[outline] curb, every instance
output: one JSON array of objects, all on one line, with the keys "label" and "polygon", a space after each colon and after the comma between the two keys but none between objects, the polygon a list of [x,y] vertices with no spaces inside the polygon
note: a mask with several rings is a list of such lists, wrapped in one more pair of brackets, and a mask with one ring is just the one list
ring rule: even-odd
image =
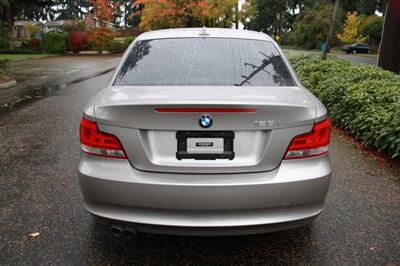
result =
[{"label": "curb", "polygon": [[17,84],[16,80],[12,80],[4,83],[0,83],[0,89],[6,89],[16,86]]},{"label": "curb", "polygon": [[8,59],[10,63],[11,62],[19,62],[24,61],[33,60],[48,59],[46,58],[61,56],[57,54],[49,54],[51,55],[42,56],[44,57],[28,58],[20,58]]}]

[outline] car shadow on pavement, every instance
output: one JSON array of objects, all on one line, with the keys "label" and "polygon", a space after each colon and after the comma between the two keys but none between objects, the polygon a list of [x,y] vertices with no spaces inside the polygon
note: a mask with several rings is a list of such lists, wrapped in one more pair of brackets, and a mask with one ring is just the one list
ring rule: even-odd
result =
[{"label": "car shadow on pavement", "polygon": [[121,265],[132,264],[155,264],[159,265],[172,264],[239,264],[253,263],[284,264],[293,264],[310,261],[309,258],[312,234],[312,226],[307,226],[296,229],[273,233],[255,235],[224,237],[194,237],[147,234],[139,233],[136,238],[132,239],[125,236],[119,237],[112,235],[108,227],[93,221],[91,234],[88,245],[87,256],[85,263],[98,265],[103,264]]}]

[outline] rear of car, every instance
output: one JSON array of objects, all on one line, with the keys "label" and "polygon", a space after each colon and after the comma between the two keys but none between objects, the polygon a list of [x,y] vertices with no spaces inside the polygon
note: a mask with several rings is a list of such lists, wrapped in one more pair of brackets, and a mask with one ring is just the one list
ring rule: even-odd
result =
[{"label": "rear of car", "polygon": [[127,51],[110,85],[95,96],[85,109],[80,131],[82,153],[78,174],[86,208],[94,215],[132,225],[140,231],[181,234],[234,234],[276,231],[308,224],[321,212],[330,182],[331,170],[327,153],[330,133],[326,110],[312,94],[303,88],[276,43],[266,35],[261,33],[223,29],[180,29],[150,32],[139,36]]}]

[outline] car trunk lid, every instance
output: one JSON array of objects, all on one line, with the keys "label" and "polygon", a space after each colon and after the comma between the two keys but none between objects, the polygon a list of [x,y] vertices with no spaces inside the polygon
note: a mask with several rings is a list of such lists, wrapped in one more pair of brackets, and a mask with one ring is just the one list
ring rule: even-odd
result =
[{"label": "car trunk lid", "polygon": [[[123,86],[108,88],[101,94],[96,103],[94,112],[96,120],[101,130],[118,136],[133,166],[140,170],[164,172],[216,173],[265,171],[273,169],[279,165],[292,138],[299,134],[305,133],[311,129],[315,120],[316,110],[315,104],[302,89],[295,87],[223,87],[189,86],[171,87],[165,86],[149,87],[135,87]],[[189,134],[185,141],[191,145],[208,145],[210,138],[215,140],[216,145],[221,142],[221,136],[210,135],[204,132],[232,132],[234,158],[217,158],[209,159],[177,158],[179,134],[183,132],[200,132],[204,133],[202,141],[196,142],[196,138]],[[200,116],[208,114],[212,120],[212,125],[208,128],[202,128],[199,122]],[[196,147],[200,150],[205,147]]]}]

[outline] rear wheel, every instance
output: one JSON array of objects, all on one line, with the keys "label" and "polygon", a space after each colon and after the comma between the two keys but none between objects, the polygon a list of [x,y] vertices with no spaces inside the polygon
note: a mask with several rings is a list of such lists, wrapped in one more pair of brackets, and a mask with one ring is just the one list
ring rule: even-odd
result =
[{"label": "rear wheel", "polygon": [[352,53],[355,54],[358,52],[356,50],[352,50]]}]

